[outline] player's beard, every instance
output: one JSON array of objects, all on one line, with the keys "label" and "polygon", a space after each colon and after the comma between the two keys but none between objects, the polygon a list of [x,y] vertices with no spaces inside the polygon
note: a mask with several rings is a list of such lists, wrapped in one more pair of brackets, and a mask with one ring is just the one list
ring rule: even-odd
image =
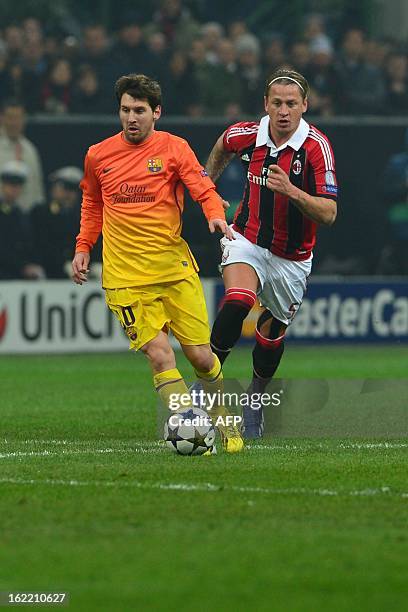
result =
[{"label": "player's beard", "polygon": [[140,142],[144,139],[144,134],[140,131],[134,132],[130,132],[127,128],[124,132],[125,136],[125,138],[129,143],[136,144]]},{"label": "player's beard", "polygon": [[152,130],[147,129],[137,128],[137,131],[131,132],[133,131],[129,131],[129,128],[125,128],[127,129],[124,129],[124,134],[125,138],[129,143],[133,144],[137,144],[142,142],[150,135]]}]

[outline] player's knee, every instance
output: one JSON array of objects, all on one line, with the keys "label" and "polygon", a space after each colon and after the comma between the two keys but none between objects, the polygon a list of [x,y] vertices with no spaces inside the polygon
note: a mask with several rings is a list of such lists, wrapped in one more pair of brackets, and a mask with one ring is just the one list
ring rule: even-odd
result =
[{"label": "player's knee", "polygon": [[284,350],[284,336],[287,325],[274,318],[270,311],[266,310],[261,315],[258,320],[256,328],[256,344],[252,354],[253,358],[254,375],[261,379],[270,379],[275,373],[281,360]]},{"label": "player's knee", "polygon": [[254,291],[244,288],[236,287],[232,287],[227,289],[223,300],[222,307],[223,308],[227,307],[242,314],[244,318],[249,311],[254,306],[256,299],[256,294]]},{"label": "player's knee", "polygon": [[241,334],[243,322],[256,301],[256,293],[250,290],[238,288],[229,288],[226,292],[220,311],[218,313],[212,329],[211,340],[214,349],[230,349],[237,341]]},{"label": "player's knee", "polygon": [[144,346],[141,350],[145,354],[151,365],[154,371],[159,372],[174,368],[176,364],[174,352],[169,343],[167,342],[159,342],[151,341]]},{"label": "player's knee", "polygon": [[264,310],[260,316],[257,322],[256,329],[257,335],[266,339],[270,340],[283,339],[287,326],[287,325],[277,319],[273,316],[269,310]]},{"label": "player's knee", "polygon": [[214,355],[209,347],[198,346],[196,347],[189,347],[189,351],[186,354],[191,364],[196,371],[203,372],[207,372],[211,370],[214,365]]},{"label": "player's knee", "polygon": [[152,366],[153,370],[157,372],[161,372],[166,370],[176,368],[176,362],[174,354],[171,348],[168,350],[160,347],[150,352],[147,356]]}]

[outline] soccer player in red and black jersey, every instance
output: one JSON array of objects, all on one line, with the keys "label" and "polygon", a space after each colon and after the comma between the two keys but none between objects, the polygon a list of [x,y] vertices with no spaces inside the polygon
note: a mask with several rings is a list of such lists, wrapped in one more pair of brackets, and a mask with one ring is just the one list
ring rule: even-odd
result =
[{"label": "soccer player in red and black jersey", "polygon": [[[221,240],[223,277],[226,293],[212,330],[211,341],[212,349],[223,363],[241,334],[243,321],[254,304],[258,295],[264,309],[257,322],[255,347],[253,351],[253,377],[250,389],[252,393],[263,392],[277,369],[283,353],[285,332],[301,305],[306,288],[306,280],[311,271],[313,250],[318,224],[332,225],[336,217],[337,184],[333,152],[328,138],[314,126],[308,124],[302,117],[307,108],[309,87],[305,78],[294,70],[278,69],[267,80],[264,100],[266,115],[258,122],[242,122],[232,125],[220,136],[210,154],[206,167],[208,173],[215,182],[234,155],[239,156],[245,169],[246,181],[242,200],[233,220],[234,241]],[[248,409],[244,411],[246,437],[260,437],[263,430],[263,412]]]}]

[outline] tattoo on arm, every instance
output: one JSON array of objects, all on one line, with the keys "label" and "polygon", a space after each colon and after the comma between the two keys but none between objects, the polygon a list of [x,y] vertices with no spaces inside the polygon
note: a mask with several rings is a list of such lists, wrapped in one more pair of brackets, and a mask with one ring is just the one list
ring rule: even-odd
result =
[{"label": "tattoo on arm", "polygon": [[231,161],[235,154],[227,151],[223,148],[222,139],[222,135],[217,141],[212,150],[207,161],[206,166],[206,170],[210,177],[214,182],[219,178],[226,167]]}]

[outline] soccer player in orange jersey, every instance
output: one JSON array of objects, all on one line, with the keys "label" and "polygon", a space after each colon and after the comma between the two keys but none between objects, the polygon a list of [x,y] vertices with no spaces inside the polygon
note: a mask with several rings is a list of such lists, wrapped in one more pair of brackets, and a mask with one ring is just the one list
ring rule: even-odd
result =
[{"label": "soccer player in orange jersey", "polygon": [[[222,200],[215,190],[215,186],[185,140],[169,133],[155,130],[155,123],[161,115],[161,89],[158,83],[144,75],[130,74],[116,81],[115,92],[119,105],[119,115],[123,131],[90,147],[86,156],[84,177],[81,186],[83,193],[80,232],[76,240],[76,253],[72,264],[74,281],[79,285],[87,280],[91,250],[102,230],[103,237],[103,271],[102,280],[108,306],[115,314],[126,331],[132,348],[145,354],[152,367],[154,386],[167,407],[172,394],[186,395],[188,390],[176,366],[175,356],[168,339],[168,330],[172,331],[199,378],[207,388],[216,390],[222,378],[221,364],[210,348],[208,317],[196,262],[187,244],[181,236],[184,186],[188,189],[193,199],[201,204],[211,232],[219,230],[229,239],[234,239],[225,219]],[[243,443],[238,429],[230,427],[219,427],[224,448],[229,452],[242,451]]]}]

